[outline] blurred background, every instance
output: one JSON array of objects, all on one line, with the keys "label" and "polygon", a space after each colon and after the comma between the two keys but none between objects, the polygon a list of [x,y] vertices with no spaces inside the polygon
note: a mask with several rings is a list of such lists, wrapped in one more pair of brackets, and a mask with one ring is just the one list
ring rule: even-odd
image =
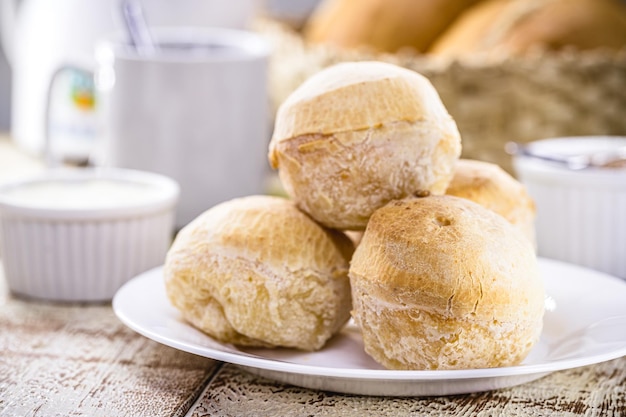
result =
[{"label": "blurred background", "polygon": [[[239,22],[234,20],[235,13],[242,13],[238,9],[245,5],[254,4],[256,14],[269,13],[276,18],[288,22],[298,22],[308,15],[318,2],[318,0],[251,0],[227,2],[220,0],[208,0],[175,2],[174,0],[142,0],[151,11],[151,17],[169,24],[188,25],[240,26]],[[0,131],[8,131],[11,126],[11,113],[12,73],[4,47],[7,41],[0,42]],[[4,8],[7,3],[13,3],[18,9],[28,2],[33,3],[41,3],[37,6],[46,11],[50,8],[44,3],[53,3],[56,1],[15,0],[0,0],[0,6]],[[178,13],[171,14],[167,19],[151,9],[160,3],[170,3],[174,8],[167,7],[162,10],[180,9]],[[217,9],[232,9],[230,13],[228,10],[222,10],[215,19],[201,13]],[[114,1],[102,0],[85,0],[84,4],[111,3]],[[5,15],[0,21],[0,34],[6,29],[7,21]],[[58,31],[64,30],[62,23],[66,18],[60,18]],[[194,13],[194,7],[204,2],[209,7],[199,7]],[[101,21],[105,21],[112,18],[109,16],[100,16]],[[41,29],[41,36],[46,36],[45,30],[52,26]],[[54,20],[56,16],[52,15],[47,16],[49,20]],[[64,0],[63,3],[71,3]]]},{"label": "blurred background", "polygon": [[[503,147],[505,141],[527,142],[545,137],[590,134],[626,134],[626,0],[234,0],[226,2],[219,0],[141,0],[148,18],[152,25],[198,25],[239,27],[261,32],[272,45],[269,94],[274,109],[306,78],[322,68],[341,61],[371,59],[389,61],[417,71],[430,78],[463,134],[464,156],[498,163],[510,170]],[[32,151],[32,137],[41,131],[43,101],[21,98],[27,94],[44,96],[51,69],[64,54],[77,61],[73,48],[87,51],[86,45],[105,31],[121,26],[109,13],[92,14],[82,22],[76,11],[73,17],[79,23],[74,26],[62,12],[76,3],[84,14],[118,0],[0,0],[0,4],[18,6],[23,21],[27,7],[31,15],[44,14],[45,26],[30,25],[30,42],[23,41],[18,48],[20,55],[41,53],[41,62],[31,60],[17,71],[14,65],[9,65],[5,54],[0,54],[0,130],[12,129],[12,138]],[[245,23],[240,19],[243,7],[250,12]],[[6,34],[6,16],[0,22]],[[23,79],[38,77],[38,84]],[[41,37],[39,45],[31,41]]]},{"label": "blurred background", "polygon": [[3,48],[0,57],[0,130],[7,131],[10,126],[10,105],[11,83],[11,73]]}]

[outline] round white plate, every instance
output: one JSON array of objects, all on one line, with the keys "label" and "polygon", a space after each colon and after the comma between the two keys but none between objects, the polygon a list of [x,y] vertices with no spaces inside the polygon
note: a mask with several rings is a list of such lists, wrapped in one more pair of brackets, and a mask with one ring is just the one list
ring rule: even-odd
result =
[{"label": "round white plate", "polygon": [[482,391],[512,386],[534,380],[555,371],[588,365],[617,358],[626,355],[626,282],[614,277],[587,269],[551,260],[540,259],[539,264],[546,286],[546,311],[542,336],[522,365],[510,367],[482,369],[426,371],[400,371],[383,369],[364,352],[361,338],[357,328],[350,323],[319,352],[305,352],[289,349],[260,349],[242,348],[218,342],[186,323],[168,301],[163,284],[162,268],[153,269],[131,280],[118,291],[113,300],[114,311],[125,324],[139,333],[160,343],[188,352],[237,365],[252,373],[302,387],[352,394],[394,396],[448,395]]}]

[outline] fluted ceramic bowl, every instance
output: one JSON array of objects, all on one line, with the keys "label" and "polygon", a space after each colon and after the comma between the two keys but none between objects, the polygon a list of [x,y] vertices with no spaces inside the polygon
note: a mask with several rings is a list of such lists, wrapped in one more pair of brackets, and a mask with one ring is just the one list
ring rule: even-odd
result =
[{"label": "fluted ceramic bowl", "polygon": [[122,284],[138,274],[162,263],[172,238],[174,215],[179,193],[179,185],[168,177],[146,172],[117,169],[89,169],[64,169],[47,172],[39,176],[10,183],[0,186],[0,255],[9,289],[15,294],[40,299],[63,301],[109,301]]},{"label": "fluted ceramic bowl", "polygon": [[[623,153],[626,148],[626,137],[612,136],[586,136],[546,139],[530,143],[525,151],[514,157],[513,163],[517,175],[535,201],[537,210],[536,225],[538,251],[540,256],[561,260],[595,269],[626,279],[626,161],[616,161],[609,167],[582,167],[589,156],[603,161],[616,152]],[[563,159],[570,161],[570,166],[557,161]]]}]

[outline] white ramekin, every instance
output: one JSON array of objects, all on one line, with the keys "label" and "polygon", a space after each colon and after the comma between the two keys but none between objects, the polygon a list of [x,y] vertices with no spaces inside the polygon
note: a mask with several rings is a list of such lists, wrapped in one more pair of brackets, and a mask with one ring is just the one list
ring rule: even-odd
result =
[{"label": "white ramekin", "polygon": [[[146,172],[116,169],[65,169],[47,172],[39,176],[0,186],[0,253],[8,286],[13,293],[39,299],[62,301],[109,301],[121,285],[138,274],[163,263],[166,252],[172,240],[174,215],[179,194],[179,185],[168,177]],[[54,192],[69,185],[71,198],[53,198],[49,195],[33,199],[24,198],[24,190],[43,189]],[[92,184],[105,184],[104,188],[93,188]],[[84,190],[98,192],[89,196]],[[122,189],[128,193],[115,196]],[[82,186],[92,187],[80,190]]]},{"label": "white ramekin", "polygon": [[[602,271],[626,279],[626,167],[616,168],[589,168],[573,170],[557,163],[525,155],[516,155],[513,160],[514,169],[521,182],[525,184],[537,207],[536,225],[538,252],[540,256],[561,260]],[[586,136],[547,139],[529,143],[528,148],[531,153],[549,157],[560,157],[601,152],[626,146],[626,137],[608,136]]]}]

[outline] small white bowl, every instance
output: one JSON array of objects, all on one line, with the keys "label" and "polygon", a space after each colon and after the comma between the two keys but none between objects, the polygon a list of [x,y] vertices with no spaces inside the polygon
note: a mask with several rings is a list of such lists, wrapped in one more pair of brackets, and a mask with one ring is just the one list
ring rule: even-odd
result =
[{"label": "small white bowl", "polygon": [[[543,257],[558,259],[602,271],[626,279],[626,166],[617,168],[591,168],[572,170],[560,164],[522,154],[514,156],[513,165],[519,180],[525,184],[537,207],[536,225],[538,252]],[[626,137],[610,136],[585,136],[547,139],[527,144],[530,153],[546,157],[561,157],[610,151],[626,146]]]},{"label": "small white bowl", "polygon": [[174,216],[180,188],[176,182],[165,176],[146,172],[117,169],[62,169],[0,186],[0,254],[9,288],[16,294],[41,299],[61,301],[109,301],[122,284],[138,274],[163,263],[172,238]]}]

